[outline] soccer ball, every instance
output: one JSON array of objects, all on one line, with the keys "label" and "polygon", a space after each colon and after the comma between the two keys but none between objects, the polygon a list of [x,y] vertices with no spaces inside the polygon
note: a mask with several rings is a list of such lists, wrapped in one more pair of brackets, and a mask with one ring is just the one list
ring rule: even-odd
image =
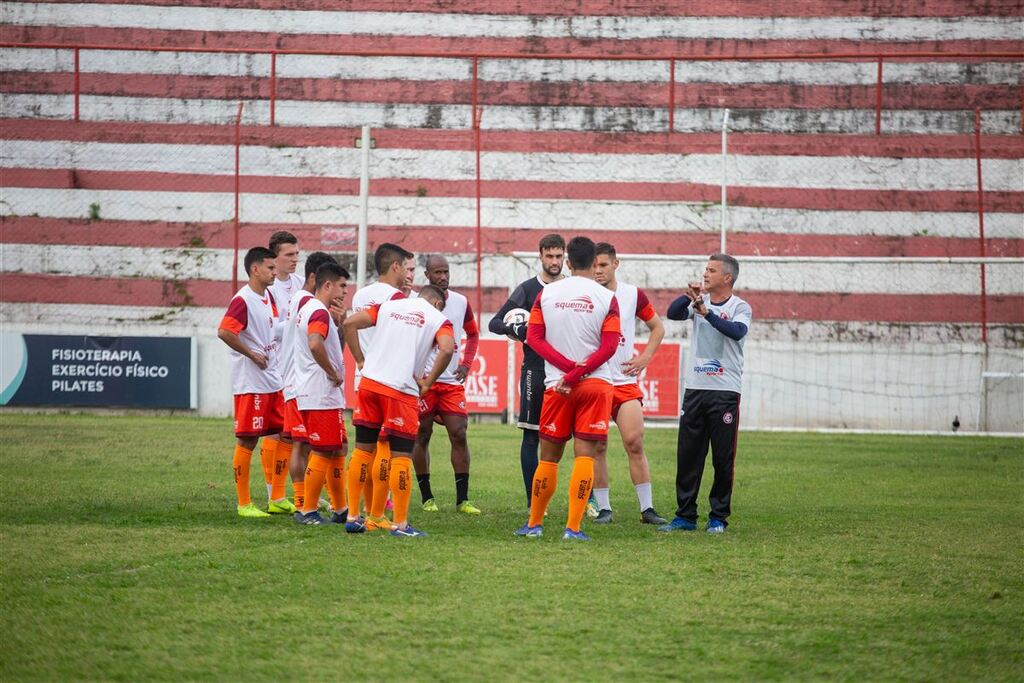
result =
[{"label": "soccer ball", "polygon": [[[526,309],[516,308],[507,312],[503,317],[504,324],[508,326],[512,325],[516,325],[528,322],[529,313]],[[520,341],[514,335],[508,334],[508,338],[514,341]]]}]

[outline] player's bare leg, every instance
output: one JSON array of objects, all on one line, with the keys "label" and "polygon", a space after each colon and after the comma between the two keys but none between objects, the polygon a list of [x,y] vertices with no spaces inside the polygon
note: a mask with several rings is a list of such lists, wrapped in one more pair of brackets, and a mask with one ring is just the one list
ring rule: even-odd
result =
[{"label": "player's bare leg", "polygon": [[[615,419],[627,457],[631,479],[636,491],[641,515],[641,522],[649,524],[663,524],[668,523],[655,510],[653,506],[649,464],[644,451],[643,432],[643,415],[641,402],[636,399],[624,403],[620,406]],[[607,483],[607,470],[605,469],[605,480]]]}]

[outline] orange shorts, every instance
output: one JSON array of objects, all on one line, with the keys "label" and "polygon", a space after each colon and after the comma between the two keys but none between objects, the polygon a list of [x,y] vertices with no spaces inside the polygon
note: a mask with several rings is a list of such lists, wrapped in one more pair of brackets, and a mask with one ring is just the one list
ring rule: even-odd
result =
[{"label": "orange shorts", "polygon": [[295,441],[302,442],[308,441],[306,429],[304,425],[302,416],[297,407],[296,399],[288,399],[285,405],[282,435]]},{"label": "orange shorts", "polygon": [[419,407],[418,398],[410,395],[404,394],[364,376],[361,381],[357,401],[357,405],[353,413],[353,423],[359,426],[381,430],[381,435],[396,436],[415,440],[419,424]]},{"label": "orange shorts", "polygon": [[257,394],[240,394],[234,395],[234,412],[235,418],[234,429],[236,437],[257,437],[277,434],[282,431],[283,423],[284,401],[281,391]]},{"label": "orange shorts", "polygon": [[545,390],[542,404],[539,435],[541,439],[561,443],[567,442],[570,438],[603,442],[607,440],[608,426],[611,414],[613,387],[608,381],[592,378],[583,380],[573,387],[568,395],[558,393],[552,388]]},{"label": "orange shorts", "polygon": [[468,416],[466,406],[464,385],[454,384],[434,383],[425,395],[419,399],[419,413],[421,419],[436,415],[445,415]]},{"label": "orange shorts", "polygon": [[642,406],[643,400],[643,395],[638,384],[633,383],[622,385],[615,385],[613,393],[611,415],[614,420],[617,416],[620,406],[632,400],[639,400]]},{"label": "orange shorts", "polygon": [[344,420],[344,410],[339,408],[323,409],[306,410],[301,412],[302,419],[306,427],[307,437],[312,449],[318,451],[334,451],[343,449],[347,443],[347,435]]}]

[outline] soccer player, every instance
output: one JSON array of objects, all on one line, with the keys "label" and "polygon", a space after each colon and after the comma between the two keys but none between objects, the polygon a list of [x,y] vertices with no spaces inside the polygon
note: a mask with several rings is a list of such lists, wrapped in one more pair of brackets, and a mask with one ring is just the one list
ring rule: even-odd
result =
[{"label": "soccer player", "polygon": [[[281,435],[291,440],[292,448],[289,467],[294,489],[296,513],[297,519],[304,504],[304,479],[309,450],[307,435],[296,401],[295,376],[295,359],[298,345],[308,346],[308,336],[297,334],[299,313],[304,305],[313,298],[316,288],[316,271],[324,263],[337,263],[333,257],[323,252],[314,252],[307,257],[304,267],[305,281],[302,289],[292,296],[284,316],[280,357],[284,387],[283,391],[285,402],[284,425]],[[330,304],[332,314],[344,316],[344,287],[338,299]],[[344,497],[340,500],[331,500],[331,508],[337,511],[346,506]],[[347,283],[349,275],[345,270],[343,285]]]},{"label": "soccer player", "polygon": [[544,393],[542,388],[545,384],[545,362],[527,342],[527,323],[506,324],[503,319],[508,312],[517,308],[529,311],[543,288],[547,285],[563,279],[562,270],[565,253],[565,240],[558,234],[548,234],[541,239],[538,246],[542,270],[538,275],[519,284],[510,297],[489,322],[488,328],[492,333],[514,337],[523,343],[523,360],[519,378],[520,402],[517,425],[522,431],[520,457],[522,474],[528,509],[531,505],[533,480],[538,460],[540,417]]},{"label": "soccer player", "polygon": [[[376,249],[374,255],[374,266],[378,276],[377,281],[359,289],[353,297],[353,312],[357,313],[390,300],[404,298],[402,287],[411,287],[415,271],[415,259],[412,253],[397,245],[390,243],[382,243]],[[390,455],[389,444],[385,442],[376,451],[376,458],[371,466],[348,469],[348,492],[350,513],[358,515],[360,494],[365,493],[365,507],[370,515],[378,518],[383,516],[388,499],[388,484]],[[358,330],[359,350],[363,356],[368,354],[377,331],[371,327]],[[355,387],[358,392],[361,378],[358,369],[355,375]],[[353,453],[352,463],[357,459]]]},{"label": "soccer player", "polygon": [[[453,327],[453,338],[456,345],[451,361],[430,389],[420,400],[420,421],[412,458],[423,503],[423,511],[437,512],[438,508],[430,484],[429,445],[436,417],[445,425],[451,446],[451,463],[454,471],[456,492],[456,511],[477,516],[482,512],[468,500],[470,456],[466,435],[468,424],[464,383],[472,366],[479,344],[479,330],[468,299],[463,295],[449,289],[450,268],[447,259],[441,255],[431,255],[426,258],[425,273],[428,283],[444,293],[446,302],[442,311]],[[467,339],[460,359],[459,346],[464,331]],[[429,370],[434,363],[431,355],[424,370]]]},{"label": "soccer player", "polygon": [[739,419],[739,409],[744,358],[743,348],[752,318],[752,307],[733,293],[740,266],[733,256],[717,253],[710,256],[705,268],[702,283],[691,283],[687,292],[673,301],[668,310],[670,320],[694,320],[685,381],[685,388],[677,442],[676,516],[669,524],[659,527],[659,531],[691,531],[696,529],[698,493],[710,441],[714,478],[709,496],[710,513],[706,528],[709,533],[725,532],[730,514]]},{"label": "soccer player", "polygon": [[[390,529],[393,536],[418,537],[426,534],[407,523],[412,481],[411,453],[418,429],[418,403],[449,364],[455,348],[452,325],[441,312],[444,306],[444,294],[431,284],[421,289],[417,298],[393,299],[351,315],[343,324],[344,337],[362,374],[353,421],[356,428],[356,447],[349,470],[366,468],[374,459],[379,437],[384,436],[390,444],[391,457],[389,484],[394,503],[394,526],[384,517],[382,507],[366,519],[366,530]],[[364,360],[357,331],[376,327],[375,339]],[[422,376],[426,361],[435,344],[438,350],[432,367],[426,377]],[[350,488],[349,517],[351,522],[357,507],[358,495]]]},{"label": "soccer player", "polygon": [[544,515],[557,484],[558,465],[567,441],[572,437],[575,460],[569,487],[569,511],[563,539],[587,541],[591,539],[579,529],[593,483],[594,463],[600,442],[606,441],[612,401],[611,372],[608,363],[618,347],[620,332],[618,305],[613,293],[593,280],[592,269],[595,257],[595,245],[589,238],[578,236],[569,241],[566,252],[573,277],[547,285],[540,293],[531,310],[526,342],[545,360],[545,392],[540,415],[540,459],[533,480],[532,503],[528,522],[515,532],[518,536],[537,537],[542,536]]},{"label": "soccer player", "polygon": [[[296,324],[298,337],[307,339],[305,345],[297,345],[294,365],[296,400],[306,431],[311,450],[305,474],[305,501],[298,522],[305,525],[320,525],[326,522],[317,511],[320,492],[326,480],[333,501],[345,501],[345,491],[343,474],[347,443],[344,416],[345,403],[343,390],[344,374],[342,347],[337,325],[342,318],[343,309],[338,303],[343,300],[348,273],[339,264],[327,262],[316,270],[315,295],[305,303],[299,312]],[[348,522],[343,511],[335,510],[330,521],[334,523]],[[346,531],[361,532],[364,527],[357,521],[351,525],[346,524]]]},{"label": "soccer player", "polygon": [[[644,292],[635,286],[618,280],[616,274],[620,263],[613,245],[602,241],[595,247],[594,280],[614,292],[618,304],[622,330],[616,352],[609,364],[614,388],[611,415],[617,424],[628,461],[630,474],[638,499],[642,523],[662,525],[668,523],[654,510],[652,489],[648,461],[644,452],[642,396],[638,383],[640,373],[645,369],[664,338],[664,326]],[[612,522],[606,444],[602,443],[596,460],[594,493],[600,511],[594,523],[603,524]],[[634,357],[634,342],[635,330],[634,318],[642,319],[651,333],[644,352]]]},{"label": "soccer player", "polygon": [[[276,302],[278,315],[275,327],[275,335],[282,349],[283,321],[291,299],[303,286],[303,279],[295,274],[298,260],[298,240],[291,232],[277,231],[270,236],[269,249],[275,254],[276,276],[270,288]],[[285,487],[293,444],[287,432],[278,435],[265,437],[261,445],[261,461],[268,492],[268,512],[275,514],[295,513],[295,507],[286,497]],[[283,361],[285,353],[278,355],[279,362]],[[279,368],[283,378],[283,369]]]},{"label": "soccer player", "polygon": [[275,255],[265,247],[253,247],[244,256],[244,265],[249,281],[232,299],[218,329],[218,336],[231,350],[231,369],[234,400],[234,429],[237,440],[233,456],[233,468],[238,501],[237,511],[240,516],[250,518],[268,517],[269,513],[262,511],[252,503],[249,487],[252,452],[260,438],[279,433],[283,425],[283,408],[282,383],[277,361],[278,344],[274,336],[275,320],[278,316],[274,298],[268,289],[276,275]]}]

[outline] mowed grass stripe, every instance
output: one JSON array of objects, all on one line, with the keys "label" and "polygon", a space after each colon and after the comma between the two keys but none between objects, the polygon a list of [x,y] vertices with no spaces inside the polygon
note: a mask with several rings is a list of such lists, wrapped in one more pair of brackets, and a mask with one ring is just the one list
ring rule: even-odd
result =
[{"label": "mowed grass stripe", "polygon": [[[640,523],[622,449],[613,431],[610,453],[615,523],[603,528],[585,522],[591,544],[562,543],[569,467],[564,464],[543,540],[515,539],[510,532],[525,520],[516,428],[471,424],[472,498],[485,512],[477,519],[453,511],[454,489],[443,430],[434,435],[432,484],[443,511],[435,516],[419,512],[415,493],[412,521],[432,534],[426,540],[347,536],[338,528],[301,528],[286,519],[242,520],[233,514],[230,421],[195,418],[2,414],[0,602],[8,627],[0,645],[0,677],[4,680],[292,680],[455,680],[904,679],[1018,680],[1024,661],[1024,512],[1024,448],[1018,439],[742,433],[739,447],[732,524],[725,535],[659,534]],[[667,517],[674,511],[675,430],[647,431],[656,506]],[[253,500],[265,502],[257,451],[253,468]],[[709,466],[700,507],[705,519]]]}]

